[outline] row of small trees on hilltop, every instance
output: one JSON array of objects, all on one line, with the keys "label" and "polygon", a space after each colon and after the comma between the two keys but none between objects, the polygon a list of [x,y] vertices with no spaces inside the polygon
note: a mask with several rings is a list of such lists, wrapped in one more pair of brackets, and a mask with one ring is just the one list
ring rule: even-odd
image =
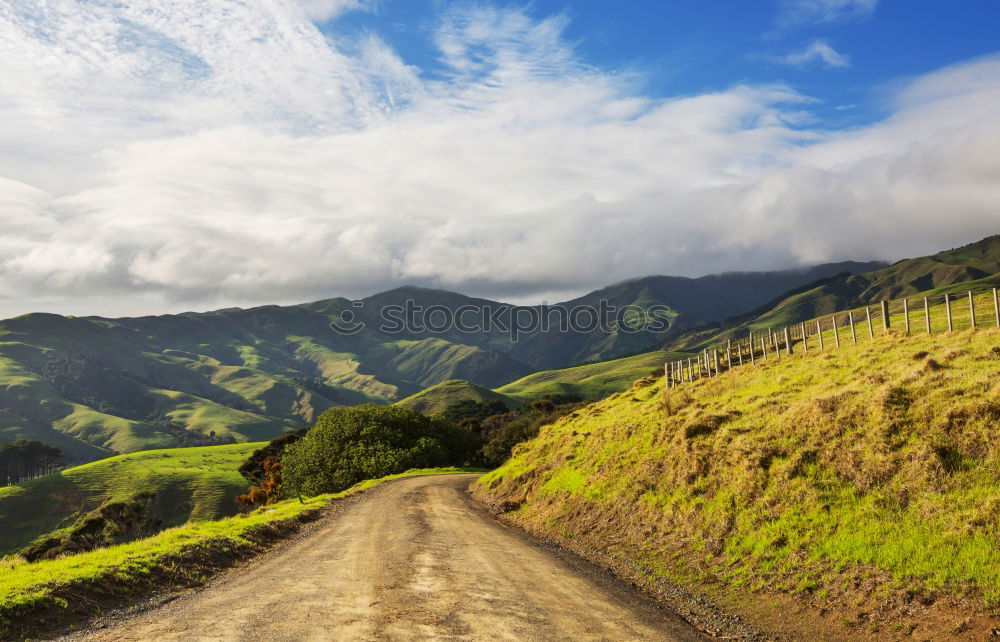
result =
[{"label": "row of small trees on hilltop", "polygon": [[51,473],[62,467],[64,453],[58,448],[38,441],[28,440],[19,440],[14,442],[0,442],[0,486],[12,485],[27,480]]}]

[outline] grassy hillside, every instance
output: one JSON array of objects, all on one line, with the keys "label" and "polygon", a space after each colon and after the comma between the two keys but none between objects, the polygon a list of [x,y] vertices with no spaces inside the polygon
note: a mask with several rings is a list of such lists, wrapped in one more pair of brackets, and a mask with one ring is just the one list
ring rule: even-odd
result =
[{"label": "grassy hillside", "polygon": [[[436,384],[460,378],[490,389],[542,369],[598,361],[654,347],[662,336],[654,332],[621,333],[617,331],[543,332],[537,328],[512,341],[507,330],[498,326],[489,331],[423,328],[387,329],[386,306],[413,304],[424,310],[472,310],[462,321],[492,317],[493,310],[539,312],[438,290],[402,288],[354,302],[339,298],[290,307],[275,306],[123,319],[79,318],[37,313],[0,321],[0,440],[35,439],[62,447],[72,463],[91,461],[117,453],[181,446],[203,446],[271,439],[286,429],[305,427],[330,406],[394,402]],[[846,269],[861,269],[865,264],[837,264],[787,272],[723,275],[693,279],[651,277],[612,286],[575,300],[569,305],[595,305],[602,299],[619,306],[665,304],[678,327],[720,319],[747,310],[786,289]],[[366,325],[355,334],[340,334],[330,327],[349,312]]]},{"label": "grassy hillside", "polygon": [[[1000,454],[995,435],[1000,421],[1000,331],[990,330],[905,338],[897,334],[739,369],[664,392],[662,379],[610,397],[543,429],[538,438],[519,447],[510,462],[479,480],[476,496],[495,504],[521,505],[510,517],[531,530],[628,559],[648,574],[701,584],[730,597],[748,589],[784,591],[816,606],[843,606],[861,615],[843,627],[907,627],[912,600],[960,596],[982,607],[1000,607]],[[883,614],[883,619],[870,618],[873,608]]]},{"label": "grassy hillside", "polygon": [[844,312],[884,300],[927,296],[939,298],[946,293],[963,293],[971,289],[985,289],[1000,286],[1000,236],[994,236],[964,247],[925,257],[903,260],[885,268],[860,274],[836,276],[785,295],[752,313],[736,327],[732,334],[745,333],[746,328],[763,329],[788,325],[836,312]]},{"label": "grassy hillside", "polygon": [[514,409],[522,405],[522,400],[461,380],[453,380],[432,386],[412,396],[400,401],[396,405],[412,409],[425,414],[435,414],[443,411],[453,404],[463,401],[469,401],[484,402],[497,400],[505,404],[509,408]]},{"label": "grassy hillside", "polygon": [[210,520],[237,513],[232,497],[246,490],[247,483],[236,470],[261,442],[220,446],[148,451],[113,457],[12,486],[0,488],[0,555],[11,553],[40,536],[71,525],[81,516],[109,501],[125,500],[140,492],[149,491],[157,493],[153,511],[166,527],[175,526],[191,520]]},{"label": "grassy hillside", "polygon": [[653,351],[629,357],[569,368],[538,372],[493,390],[461,380],[448,381],[428,388],[396,404],[426,413],[437,413],[458,402],[466,400],[479,401],[498,400],[515,409],[527,401],[560,395],[572,395],[588,400],[596,400],[627,389],[638,379],[648,376],[655,371],[663,368],[665,360],[681,357],[677,354],[660,351]]},{"label": "grassy hillside", "polygon": [[680,356],[661,351],[653,351],[634,356],[603,362],[562,369],[538,372],[501,387],[496,392],[522,399],[535,399],[560,394],[574,395],[589,400],[601,399],[611,394],[629,389],[634,381],[650,375],[653,371],[663,368],[665,361]]}]

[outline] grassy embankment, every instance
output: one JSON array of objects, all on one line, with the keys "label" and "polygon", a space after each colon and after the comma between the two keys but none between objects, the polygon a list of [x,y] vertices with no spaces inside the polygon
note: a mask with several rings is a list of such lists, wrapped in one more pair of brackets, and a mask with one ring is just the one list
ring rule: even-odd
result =
[{"label": "grassy embankment", "polygon": [[[728,596],[769,588],[826,604],[849,602],[856,608],[883,608],[894,600],[905,605],[916,597],[945,597],[985,608],[1000,607],[1000,448],[995,437],[1000,420],[1000,330],[904,337],[896,334],[827,349],[742,368],[664,392],[662,378],[639,381],[633,389],[594,404],[543,429],[538,438],[517,448],[510,462],[479,480],[476,495],[492,503],[521,503],[511,519],[537,533],[600,549],[634,562],[643,572],[685,583],[712,583]],[[910,628],[905,615],[885,626]]]},{"label": "grassy embankment", "polygon": [[296,529],[295,525],[314,516],[317,510],[335,500],[355,494],[391,480],[420,475],[471,472],[456,468],[414,470],[363,482],[343,492],[310,498],[304,503],[288,500],[258,510],[251,514],[212,521],[191,522],[142,540],[55,560],[26,564],[15,558],[0,558],[0,636],[33,630],[41,613],[49,620],[84,615],[108,604],[106,600],[125,598],[133,600],[145,591],[198,584],[211,574],[264,549],[275,540]]},{"label": "grassy embankment", "polygon": [[201,521],[232,515],[238,511],[232,497],[246,491],[248,483],[236,470],[263,442],[220,446],[146,451],[113,457],[12,486],[0,488],[0,554],[14,552],[37,538],[69,528],[81,517],[109,501],[122,501],[142,492],[155,492],[154,516],[162,521],[165,527],[177,526],[190,520]]},{"label": "grassy embankment", "polygon": [[[758,337],[770,328],[777,330],[786,326],[793,326],[804,321],[811,336],[815,331],[815,323],[818,318],[824,331],[830,327],[830,315],[835,315],[838,323],[842,325],[843,338],[849,338],[846,315],[853,313],[859,338],[868,338],[868,333],[865,307],[847,305],[853,298],[827,286],[823,286],[787,297],[752,320],[727,329],[720,333],[708,333],[700,339],[705,342],[699,345],[697,336],[687,339],[685,347],[695,350],[706,347],[717,347],[727,339],[743,339],[751,329]],[[971,325],[967,294],[971,290],[979,293],[973,297],[979,326],[995,326],[995,312],[991,288],[1000,287],[1000,273],[976,280],[954,283],[917,293],[907,292],[909,307],[908,313],[913,334],[924,332],[925,324],[923,298],[928,297],[931,308],[932,328],[934,332],[947,331],[947,321],[943,298],[945,294],[952,295],[953,324],[956,330],[968,329]],[[902,329],[906,326],[902,298],[891,298],[890,303],[890,320],[894,329]],[[879,331],[881,327],[879,298],[869,306],[874,319],[874,330]],[[899,296],[890,289],[886,294],[886,298]],[[832,333],[823,335],[832,339]]]}]

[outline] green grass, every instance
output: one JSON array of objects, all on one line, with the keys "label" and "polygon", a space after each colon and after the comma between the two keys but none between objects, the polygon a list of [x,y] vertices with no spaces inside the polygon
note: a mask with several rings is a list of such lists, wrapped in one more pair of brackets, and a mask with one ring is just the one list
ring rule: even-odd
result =
[{"label": "green grass", "polygon": [[39,537],[72,525],[78,518],[107,501],[121,501],[145,490],[157,493],[154,509],[166,527],[176,526],[190,520],[210,520],[237,513],[232,497],[246,490],[248,484],[237,471],[240,464],[264,443],[249,443],[219,446],[146,451],[113,457],[12,486],[0,488],[0,522],[5,526],[0,532],[0,554],[11,553]]},{"label": "green grass", "polygon": [[490,501],[526,501],[515,518],[537,531],[565,534],[633,558],[638,563],[675,578],[718,579],[731,586],[772,587],[789,591],[834,594],[867,577],[887,593],[907,591],[973,596],[989,607],[1000,606],[1000,457],[995,435],[1000,419],[1000,330],[905,336],[897,333],[819,350],[739,369],[664,392],[662,379],[610,397],[543,429],[538,438],[517,448],[508,464],[481,478],[475,494]]},{"label": "green grass", "polygon": [[663,367],[665,360],[681,358],[681,354],[654,351],[629,357],[569,368],[538,372],[493,390],[461,380],[448,381],[428,388],[396,404],[426,413],[439,413],[450,405],[463,400],[483,401],[500,400],[512,408],[516,408],[528,401],[558,395],[575,395],[587,400],[596,400],[630,388],[634,381],[650,375],[653,371]]},{"label": "green grass", "polygon": [[[742,337],[751,329],[758,331],[786,326],[817,318],[825,318],[831,314],[845,315],[849,311],[854,311],[858,319],[864,319],[864,308],[859,306],[866,302],[873,304],[873,313],[882,300],[892,300],[892,314],[902,321],[902,297],[908,297],[911,305],[911,319],[922,326],[922,297],[929,296],[933,305],[939,305],[944,294],[964,295],[970,290],[986,290],[1000,286],[1000,236],[994,236],[958,249],[930,256],[904,260],[885,268],[864,274],[835,279],[810,289],[783,297],[768,309],[762,310],[751,320],[728,329],[718,337],[705,337],[713,340]],[[991,297],[981,294],[976,301],[978,318],[992,320],[993,308]],[[956,330],[969,327],[966,301],[956,301]],[[935,320],[935,329],[943,329],[945,322],[942,315],[940,320]]]},{"label": "green grass", "polygon": [[[835,346],[837,341],[834,328],[834,318],[837,325],[836,333],[842,344],[861,343],[886,334],[905,333],[908,319],[910,336],[918,337],[927,334],[927,320],[929,316],[931,334],[939,334],[949,331],[947,307],[943,299],[946,294],[951,295],[951,327],[956,331],[972,329],[974,310],[976,328],[997,328],[994,298],[990,289],[1000,285],[1000,274],[978,281],[955,284],[906,297],[908,307],[904,307],[903,299],[890,300],[888,307],[890,326],[888,333],[884,327],[880,303],[840,310],[794,323],[790,319],[801,318],[800,311],[779,316],[766,315],[735,328],[713,335],[694,349],[716,349],[724,354],[727,338],[734,341],[745,340],[749,331],[755,334],[755,346],[759,353],[761,336],[767,336],[768,331],[783,333],[782,321],[790,322],[793,350],[802,350],[800,334],[801,323],[805,323],[808,336],[808,349],[820,348],[820,335],[825,346]],[[849,315],[853,315],[854,331],[852,335]],[[974,291],[971,307],[968,296],[970,291]],[[783,341],[783,334],[779,334],[779,342]],[[870,328],[868,320],[870,314],[871,318]]]},{"label": "green grass", "polygon": [[600,399],[614,393],[629,389],[634,381],[650,375],[652,371],[663,367],[665,361],[680,356],[660,351],[654,351],[642,354],[614,360],[562,369],[545,371],[533,374],[499,388],[496,392],[524,399],[535,399],[556,394],[571,394],[590,400]]},{"label": "green grass", "polygon": [[56,597],[63,588],[101,584],[102,579],[113,578],[117,582],[135,581],[139,585],[169,558],[200,547],[226,547],[253,546],[252,533],[268,524],[290,519],[338,499],[396,479],[421,475],[448,474],[479,471],[455,468],[413,470],[379,479],[366,481],[340,493],[318,496],[301,503],[296,500],[283,501],[256,511],[248,516],[239,516],[213,521],[198,521],[165,531],[155,536],[130,543],[50,561],[27,564],[6,557],[0,564],[0,624],[33,608],[60,601]]},{"label": "green grass", "polygon": [[433,414],[442,412],[449,406],[460,401],[470,400],[480,402],[499,400],[512,409],[520,406],[522,401],[512,396],[499,393],[463,380],[453,380],[434,385],[395,404],[426,414]]}]

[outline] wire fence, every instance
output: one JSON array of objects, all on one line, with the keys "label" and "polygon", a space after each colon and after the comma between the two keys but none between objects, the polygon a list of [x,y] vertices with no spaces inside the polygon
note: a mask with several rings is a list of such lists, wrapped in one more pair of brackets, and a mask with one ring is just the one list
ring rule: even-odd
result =
[{"label": "wire fence", "polygon": [[876,304],[821,316],[787,326],[750,329],[746,336],[709,348],[684,360],[668,361],[665,366],[667,388],[704,378],[713,377],[733,368],[786,358],[800,352],[830,349],[874,339],[878,336],[898,332],[908,335],[974,330],[987,327],[1000,328],[1000,299],[997,287],[989,290],[971,290],[966,293],[884,300]]}]

